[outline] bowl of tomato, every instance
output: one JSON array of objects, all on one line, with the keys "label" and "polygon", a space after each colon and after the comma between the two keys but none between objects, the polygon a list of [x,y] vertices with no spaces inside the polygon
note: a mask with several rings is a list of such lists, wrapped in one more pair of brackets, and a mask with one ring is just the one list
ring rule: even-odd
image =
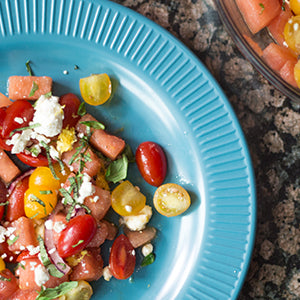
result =
[{"label": "bowl of tomato", "polygon": [[237,46],[241,52],[264,77],[277,89],[290,99],[296,102],[300,102],[300,63],[298,59],[300,52],[300,0],[294,0],[289,1],[281,0],[255,0],[251,1],[237,0],[214,0],[215,4],[221,20]]}]

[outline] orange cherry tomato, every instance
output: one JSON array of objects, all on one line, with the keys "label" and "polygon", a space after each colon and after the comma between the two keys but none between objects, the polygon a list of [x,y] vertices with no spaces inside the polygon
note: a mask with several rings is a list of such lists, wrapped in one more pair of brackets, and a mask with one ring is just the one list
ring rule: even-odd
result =
[{"label": "orange cherry tomato", "polygon": [[120,279],[126,279],[130,277],[133,273],[135,268],[136,260],[135,251],[133,247],[128,238],[123,234],[122,234],[116,238],[111,248],[109,260],[109,267],[112,274],[115,278]]},{"label": "orange cherry tomato", "polygon": [[49,167],[45,167],[43,166],[41,167],[37,167],[30,176],[29,181],[29,187],[42,186],[47,186],[48,191],[49,190],[59,190],[60,186],[60,184],[59,180],[55,179]]},{"label": "orange cherry tomato", "polygon": [[291,10],[293,11],[295,15],[300,15],[300,0],[290,0],[289,2]]},{"label": "orange cherry tomato", "polygon": [[181,214],[189,208],[191,202],[190,197],[188,193],[184,188],[177,184],[171,183],[170,183],[159,186],[155,192],[153,199],[153,203],[157,211],[161,214],[168,217],[176,216]]},{"label": "orange cherry tomato", "polygon": [[294,16],[289,19],[284,28],[284,37],[287,44],[290,49],[294,51],[298,54],[300,54],[300,16]]},{"label": "orange cherry tomato", "polygon": [[112,207],[116,213],[122,216],[128,216],[137,214],[146,204],[146,197],[135,187],[127,180],[117,186],[112,192],[111,197],[112,203]]}]

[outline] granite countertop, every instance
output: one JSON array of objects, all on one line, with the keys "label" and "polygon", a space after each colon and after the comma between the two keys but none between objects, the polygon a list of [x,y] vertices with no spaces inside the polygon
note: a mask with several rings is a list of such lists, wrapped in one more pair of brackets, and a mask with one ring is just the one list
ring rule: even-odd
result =
[{"label": "granite countertop", "polygon": [[244,286],[238,299],[300,299],[300,226],[300,119],[299,106],[293,103],[268,83],[240,53],[225,30],[218,16],[212,0],[114,0],[118,3],[128,7],[144,15],[165,28],[192,50],[206,66],[217,80],[226,94],[239,120],[248,143],[253,162],[256,177],[257,189],[257,231],[252,260]]}]

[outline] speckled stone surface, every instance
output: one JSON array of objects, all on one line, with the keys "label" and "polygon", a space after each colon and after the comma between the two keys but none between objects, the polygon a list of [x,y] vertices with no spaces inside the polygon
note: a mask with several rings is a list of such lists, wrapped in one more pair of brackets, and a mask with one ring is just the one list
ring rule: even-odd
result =
[{"label": "speckled stone surface", "polygon": [[214,6],[212,0],[114,0],[118,3],[128,7],[144,15],[165,28],[191,49],[208,68],[224,90],[237,115],[242,127],[251,152],[257,183],[257,235],[252,259],[247,277],[238,299],[300,299],[300,185],[300,119],[299,106],[291,103],[287,98],[271,86],[263,77],[259,75],[249,62],[243,58],[222,25]]}]

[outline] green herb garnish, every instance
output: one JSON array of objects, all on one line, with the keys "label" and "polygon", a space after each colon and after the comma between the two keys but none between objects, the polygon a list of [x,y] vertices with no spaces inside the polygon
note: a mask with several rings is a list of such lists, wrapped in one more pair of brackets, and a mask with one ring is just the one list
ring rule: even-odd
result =
[{"label": "green herb garnish", "polygon": [[31,67],[30,64],[31,63],[29,59],[27,62],[26,60],[25,66],[26,64],[26,69],[30,76],[33,76],[33,72]]},{"label": "green herb garnish", "polygon": [[127,176],[128,164],[128,160],[126,155],[124,153],[121,158],[114,161],[108,166],[105,176],[106,179],[111,182],[116,183],[126,178]]},{"label": "green herb garnish", "polygon": [[155,261],[155,257],[154,253],[151,253],[149,254],[145,257],[143,259],[141,263],[141,267],[143,267],[147,266],[151,264]]},{"label": "green herb garnish", "polygon": [[39,89],[39,87],[37,83],[33,81],[32,89],[31,90],[29,94],[29,98],[30,97],[34,96],[35,92]]},{"label": "green herb garnish", "polygon": [[30,199],[32,202],[36,202],[40,204],[41,206],[45,207],[46,206],[44,202],[36,196],[34,194],[30,194]]},{"label": "green herb garnish", "polygon": [[71,281],[69,282],[65,282],[54,288],[47,288],[45,289],[43,288],[36,299],[37,300],[49,300],[54,299],[63,295],[70,291],[78,286],[78,282],[76,281]]},{"label": "green herb garnish", "polygon": [[0,203],[0,206],[4,206],[9,204],[9,201],[5,201],[7,202]]},{"label": "green herb garnish", "polygon": [[85,104],[86,103],[82,102],[79,107],[77,113],[79,116],[84,116],[86,113],[86,109]]},{"label": "green herb garnish", "polygon": [[50,190],[41,190],[38,192],[42,195],[48,195],[54,193]]},{"label": "green herb garnish", "polygon": [[40,126],[42,125],[40,123],[36,123],[34,124],[33,124],[29,126],[17,128],[11,131],[9,136],[11,137],[15,132],[19,131],[23,131],[28,129],[32,129]]},{"label": "green herb garnish", "polygon": [[44,95],[46,98],[50,98],[52,95],[52,91],[49,92]]},{"label": "green herb garnish", "polygon": [[263,3],[259,3],[259,5],[262,9],[261,8],[260,16],[262,14],[265,8],[264,4]]},{"label": "green herb garnish", "polygon": [[100,129],[104,130],[105,128],[105,126],[101,123],[97,121],[93,121],[94,120],[90,121],[83,121],[79,123],[82,124],[88,127],[95,129]]},{"label": "green herb garnish", "polygon": [[8,238],[7,243],[9,246],[13,244],[18,240],[19,236],[18,234],[17,237],[16,235],[13,239],[9,239]]},{"label": "green herb garnish", "polygon": [[77,243],[74,245],[72,245],[72,248],[74,248],[83,243],[85,241],[83,240],[79,240],[78,243]]},{"label": "green herb garnish", "polygon": [[3,281],[9,281],[10,283],[11,279],[12,278],[7,278],[1,275],[0,276],[0,280]]},{"label": "green herb garnish", "polygon": [[49,167],[53,176],[56,180],[60,180],[59,179],[55,172],[52,162],[50,154],[50,147],[43,141],[41,141],[41,145],[45,148],[46,152],[46,155],[48,162]]}]

